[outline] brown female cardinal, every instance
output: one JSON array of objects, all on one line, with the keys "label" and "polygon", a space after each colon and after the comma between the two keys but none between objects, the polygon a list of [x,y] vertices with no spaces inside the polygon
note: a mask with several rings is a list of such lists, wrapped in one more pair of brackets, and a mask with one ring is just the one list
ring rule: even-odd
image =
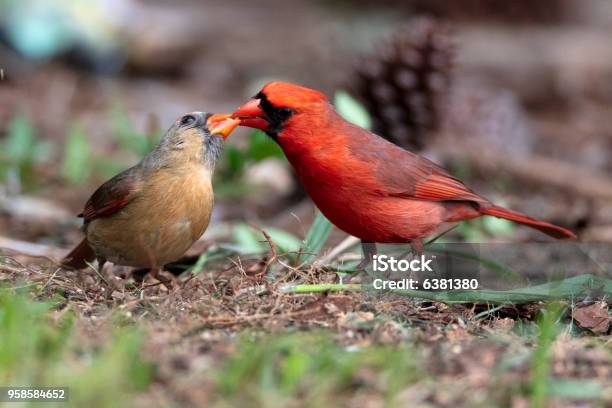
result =
[{"label": "brown female cardinal", "polygon": [[217,160],[222,150],[223,142],[240,122],[226,115],[194,112],[183,116],[172,125],[155,149],[135,166],[117,175],[98,188],[87,202],[83,211],[85,238],[63,261],[63,267],[81,269],[97,258],[100,270],[106,261],[122,265],[151,268],[151,274],[160,281],[168,282],[160,274],[160,267],[181,257],[192,244],[201,236],[208,226],[213,205],[213,194],[211,178]]},{"label": "brown female cardinal", "polygon": [[366,130],[348,122],[339,115],[324,95],[318,91],[289,83],[273,82],[268,84],[252,99],[235,111],[232,116],[240,119],[242,125],[263,130],[279,144],[311,198],[324,215],[341,230],[361,239],[365,257],[364,262],[376,252],[375,243],[410,243],[415,251],[423,253],[422,239],[434,233],[443,223],[467,220],[484,215],[499,217],[534,228],[556,238],[575,238],[574,234],[567,229],[497,206],[471,190],[445,170],[427,159],[405,150]]}]

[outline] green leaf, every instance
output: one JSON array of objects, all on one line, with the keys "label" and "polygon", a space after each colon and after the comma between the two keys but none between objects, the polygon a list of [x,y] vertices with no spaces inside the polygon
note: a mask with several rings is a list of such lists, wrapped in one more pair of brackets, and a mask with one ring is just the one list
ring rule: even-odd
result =
[{"label": "green leaf", "polygon": [[44,163],[50,161],[54,150],[52,142],[48,140],[35,140],[35,144],[32,148],[32,161],[35,163]]},{"label": "green leaf", "polygon": [[295,236],[285,231],[279,229],[271,228],[264,228],[269,235],[274,244],[277,246],[280,251],[284,253],[289,252],[297,252],[301,245],[301,240]]},{"label": "green leaf", "polygon": [[521,304],[539,301],[549,301],[580,298],[588,295],[593,291],[603,291],[603,295],[612,295],[612,279],[605,279],[601,277],[585,274],[530,287],[519,288],[503,291],[483,289],[479,290],[460,292],[435,292],[404,290],[392,291],[396,293],[440,301],[448,303],[485,302],[499,304],[505,303],[510,304]]},{"label": "green leaf", "polygon": [[347,93],[343,91],[339,91],[335,94],[334,103],[339,114],[349,121],[361,127],[368,129],[371,127],[371,118],[367,111],[363,106]]},{"label": "green leaf", "polygon": [[479,218],[459,223],[457,227],[457,232],[462,236],[464,241],[469,242],[478,242],[482,240],[484,236],[482,232],[482,224],[483,218]]},{"label": "green leaf", "polygon": [[233,234],[234,236],[234,240],[238,245],[243,253],[260,253],[265,250],[258,235],[254,231],[251,227],[245,224],[237,224],[234,228]]},{"label": "green leaf", "polygon": [[602,382],[593,380],[563,379],[556,379],[552,380],[549,380],[549,395],[575,400],[600,399],[603,392],[603,386]]},{"label": "green leaf", "polygon": [[32,148],[35,144],[35,138],[34,129],[30,121],[23,116],[16,116],[9,124],[7,132],[7,138],[4,146],[5,154],[14,164],[21,165],[32,160]]},{"label": "green leaf", "polygon": [[70,128],[68,138],[65,149],[62,167],[62,176],[71,183],[80,184],[84,183],[90,176],[92,172],[91,156],[88,142],[82,127],[78,125],[75,125]]},{"label": "green leaf", "polygon": [[34,165],[38,163],[49,161],[53,151],[51,142],[38,140],[35,134],[35,130],[30,120],[20,115],[13,118],[8,126],[6,139],[0,146],[0,176],[5,177],[9,174],[16,176],[21,185],[26,187],[30,186],[36,182],[36,178],[34,172]]},{"label": "green leaf", "polygon": [[126,169],[125,165],[121,163],[110,161],[106,158],[100,157],[101,158],[95,157],[92,160],[92,165],[94,169],[94,172],[110,178],[114,176],[120,172]]},{"label": "green leaf", "polygon": [[282,150],[277,143],[260,130],[256,130],[251,133],[249,141],[249,147],[246,153],[246,160],[260,161],[272,157],[284,157]]},{"label": "green leaf", "polygon": [[243,171],[245,164],[245,156],[240,149],[233,145],[227,145],[224,150],[224,159],[222,162],[229,173],[229,177],[235,176],[239,174]]},{"label": "green leaf", "polygon": [[328,239],[333,226],[331,223],[321,212],[317,210],[314,222],[308,232],[305,239],[302,244],[302,251],[304,254],[302,257],[302,261],[307,262],[315,258],[322,248]]},{"label": "green leaf", "polygon": [[110,114],[110,120],[113,128],[112,133],[117,142],[122,149],[129,151],[139,157],[143,157],[149,153],[152,149],[151,145],[153,142],[145,135],[135,130],[135,129],[127,113],[121,104],[117,103],[111,107]]},{"label": "green leaf", "polygon": [[[262,253],[270,249],[266,242],[262,232],[251,227],[245,224],[239,224],[234,227],[234,240],[244,253]],[[299,250],[301,243],[299,239],[291,234],[279,229],[271,228],[264,228],[264,229],[274,244],[281,253],[291,252],[295,252]]]},{"label": "green leaf", "polygon": [[482,221],[484,229],[490,234],[494,236],[509,236],[513,234],[515,225],[511,221],[504,219],[493,217],[483,217]]},{"label": "green leaf", "polygon": [[200,255],[195,263],[191,266],[188,266],[184,269],[189,269],[192,274],[197,274],[203,271],[205,267],[209,262],[220,259],[224,259],[231,255],[235,254],[235,252],[219,246],[220,247],[214,247],[201,254]]},{"label": "green leaf", "polygon": [[522,276],[505,265],[493,259],[476,255],[468,251],[454,250],[443,245],[433,245],[428,247],[428,251],[435,253],[445,254],[454,256],[460,258],[478,261],[481,266],[496,274],[505,281],[509,281],[517,283],[523,281],[523,277]]}]

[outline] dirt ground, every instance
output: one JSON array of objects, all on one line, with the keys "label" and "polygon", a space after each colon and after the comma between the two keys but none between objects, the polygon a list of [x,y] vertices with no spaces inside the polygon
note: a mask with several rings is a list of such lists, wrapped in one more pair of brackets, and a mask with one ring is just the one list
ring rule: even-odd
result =
[{"label": "dirt ground", "polygon": [[[543,303],[530,303],[522,305],[448,304],[391,294],[373,298],[364,293],[349,291],[288,295],[282,288],[297,280],[302,283],[337,282],[337,275],[317,268],[283,270],[282,275],[273,277],[263,275],[266,259],[222,261],[195,275],[180,276],[171,290],[148,276],[125,276],[126,268],[117,268],[119,275],[113,278],[93,271],[67,272],[41,261],[17,257],[23,263],[3,261],[3,283],[15,287],[30,286],[36,299],[53,302],[49,318],[58,323],[66,314],[75,316],[75,339],[83,348],[99,347],[109,341],[114,327],[137,326],[143,332],[142,359],[155,367],[152,381],[146,390],[117,403],[131,401],[130,406],[237,406],[305,406],[319,401],[344,406],[501,406],[524,407],[533,403],[530,394],[534,379],[534,355],[541,341]],[[611,402],[612,357],[610,350],[609,319],[606,303],[585,300],[579,303],[563,302],[556,335],[550,347],[550,377],[557,388],[595,385],[595,391],[586,390],[586,396],[573,392],[554,391],[548,406],[570,407],[603,406]],[[281,375],[283,360],[296,352],[292,347],[309,354],[325,353],[325,347],[337,347],[331,358],[341,360],[343,355],[361,350],[371,356],[381,347],[388,351],[381,363],[362,362],[341,386],[315,393],[312,389],[284,390],[267,390],[261,383],[267,375]],[[391,394],[383,368],[395,359],[402,359],[397,375],[406,377]],[[593,307],[606,311],[607,327],[584,329],[589,323],[578,315],[585,310],[591,318]],[[261,366],[267,357],[271,359],[275,372],[266,374]],[[233,372],[235,364],[243,369],[230,380],[217,373]],[[289,345],[278,346],[285,339]]]}]

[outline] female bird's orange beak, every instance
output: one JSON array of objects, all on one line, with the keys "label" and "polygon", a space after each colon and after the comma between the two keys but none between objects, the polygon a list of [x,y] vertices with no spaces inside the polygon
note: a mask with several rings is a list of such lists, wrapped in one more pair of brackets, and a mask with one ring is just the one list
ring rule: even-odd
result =
[{"label": "female bird's orange beak", "polygon": [[234,111],[231,117],[240,119],[241,125],[258,129],[265,131],[268,128],[269,124],[266,119],[266,115],[260,106],[260,100],[256,98],[253,98],[243,105]]},{"label": "female bird's orange beak", "polygon": [[231,114],[212,114],[208,119],[207,123],[207,127],[211,135],[218,134],[223,136],[224,140],[228,138],[231,133],[241,122],[241,120],[233,118]]}]

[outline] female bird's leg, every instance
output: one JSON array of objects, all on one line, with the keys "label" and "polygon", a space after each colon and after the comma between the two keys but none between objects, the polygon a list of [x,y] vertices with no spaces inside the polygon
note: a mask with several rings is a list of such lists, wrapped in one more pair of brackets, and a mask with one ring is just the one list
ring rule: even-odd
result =
[{"label": "female bird's leg", "polygon": [[98,263],[98,270],[102,273],[104,266],[106,262],[106,259],[98,257],[97,259]]},{"label": "female bird's leg", "polygon": [[106,271],[104,268],[107,262],[105,258],[97,257],[98,265],[98,271],[101,277],[102,276],[106,283],[113,287],[114,289],[121,290],[122,286],[118,283],[113,272],[112,267],[111,267],[110,271],[108,267]]},{"label": "female bird's leg", "polygon": [[373,257],[377,252],[376,243],[367,243],[362,241],[361,243],[363,255],[362,261],[356,266],[357,270],[366,269],[367,266],[372,263]]},{"label": "female bird's leg", "polygon": [[161,268],[157,267],[151,267],[150,272],[151,276],[159,281],[170,290],[172,289],[173,285],[173,280],[175,280],[176,279],[171,279],[163,275],[161,271]]}]

